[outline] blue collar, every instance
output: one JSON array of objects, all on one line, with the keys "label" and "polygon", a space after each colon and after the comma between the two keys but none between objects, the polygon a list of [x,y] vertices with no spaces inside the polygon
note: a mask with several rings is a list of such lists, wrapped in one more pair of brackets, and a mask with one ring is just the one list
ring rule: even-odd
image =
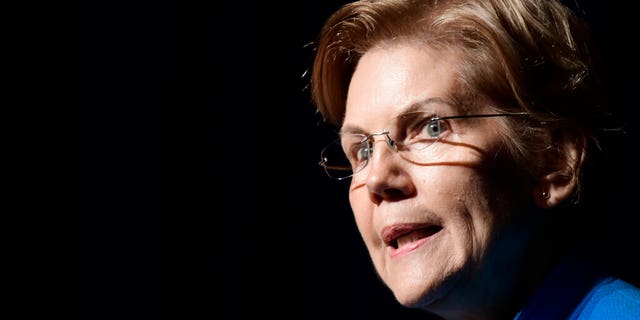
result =
[{"label": "blue collar", "polygon": [[545,279],[531,297],[526,304],[516,316],[513,320],[526,320],[543,319],[547,320],[560,319],[568,319],[587,297],[590,291],[607,278],[600,268],[593,261],[578,253],[573,253],[562,259],[559,263]]}]

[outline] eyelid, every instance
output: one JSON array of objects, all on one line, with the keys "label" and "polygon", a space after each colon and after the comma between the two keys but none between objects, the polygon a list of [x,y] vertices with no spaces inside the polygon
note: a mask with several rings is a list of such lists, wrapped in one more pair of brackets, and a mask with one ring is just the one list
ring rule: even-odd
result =
[{"label": "eyelid", "polygon": [[[400,114],[401,115],[396,116],[396,119],[398,119],[411,116],[412,115],[416,114],[425,115],[420,117],[420,119],[432,118],[436,118],[438,117],[437,112],[432,111],[416,110],[417,111],[412,111]],[[413,117],[409,117],[412,118],[416,118],[415,116]]]},{"label": "eyelid", "polygon": [[427,121],[436,120],[438,119],[437,113],[430,111],[411,111],[413,112],[408,112],[397,116],[394,125],[396,128],[400,128],[407,129],[412,128],[418,124],[423,124]]},{"label": "eyelid", "polygon": [[[355,146],[365,142],[369,140],[369,136],[364,134],[358,133],[342,133],[339,139],[340,143],[340,144],[348,148],[349,149],[353,148]],[[346,142],[345,144],[345,139],[347,140]]]},{"label": "eyelid", "polygon": [[440,117],[434,112],[413,112],[416,113],[420,113],[425,115],[419,116],[415,116],[408,119],[402,123],[399,123],[399,127],[407,131],[412,131],[419,127],[421,128],[428,124],[442,120],[446,119],[446,117]]}]

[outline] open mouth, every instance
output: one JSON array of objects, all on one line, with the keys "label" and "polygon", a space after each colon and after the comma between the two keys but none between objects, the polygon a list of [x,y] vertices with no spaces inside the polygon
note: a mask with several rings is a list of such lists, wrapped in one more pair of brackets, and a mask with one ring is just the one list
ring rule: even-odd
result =
[{"label": "open mouth", "polygon": [[433,235],[441,230],[443,226],[433,225],[420,226],[418,225],[396,225],[385,229],[383,232],[383,236],[384,240],[387,245],[397,249],[409,244],[415,243],[415,242]]}]

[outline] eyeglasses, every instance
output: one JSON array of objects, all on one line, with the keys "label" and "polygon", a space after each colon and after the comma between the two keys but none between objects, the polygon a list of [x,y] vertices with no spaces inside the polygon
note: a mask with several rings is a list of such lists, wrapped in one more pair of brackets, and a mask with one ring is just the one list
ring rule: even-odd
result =
[{"label": "eyeglasses", "polygon": [[367,165],[374,151],[375,136],[384,136],[387,147],[399,154],[408,161],[420,164],[426,164],[438,150],[430,147],[446,136],[446,132],[449,128],[448,120],[460,119],[517,116],[527,116],[527,112],[513,113],[483,114],[436,117],[433,113],[420,111],[403,114],[394,118],[393,127],[399,130],[392,132],[387,128],[380,132],[366,135],[353,133],[342,134],[340,138],[327,145],[321,152],[321,158],[319,165],[323,167],[329,177],[338,180],[347,179],[364,169]]}]

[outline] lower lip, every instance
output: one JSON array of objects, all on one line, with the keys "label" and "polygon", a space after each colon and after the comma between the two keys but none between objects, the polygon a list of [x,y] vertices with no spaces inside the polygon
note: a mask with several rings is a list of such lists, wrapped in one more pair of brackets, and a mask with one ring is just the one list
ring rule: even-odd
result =
[{"label": "lower lip", "polygon": [[401,248],[395,249],[397,248],[390,247],[390,257],[393,258],[400,257],[408,254],[416,250],[423,245],[428,241],[433,238],[436,234],[434,234],[416,241],[405,245]]}]

